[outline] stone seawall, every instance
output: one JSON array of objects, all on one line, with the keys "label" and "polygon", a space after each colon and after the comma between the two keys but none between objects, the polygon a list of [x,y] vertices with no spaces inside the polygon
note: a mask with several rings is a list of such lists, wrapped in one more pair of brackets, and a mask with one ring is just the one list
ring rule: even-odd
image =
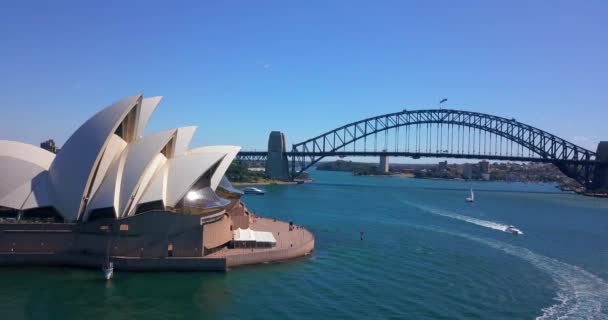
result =
[{"label": "stone seawall", "polygon": [[[231,249],[225,248],[205,256],[194,255],[197,251],[187,252],[182,256],[156,256],[145,255],[154,249],[147,244],[153,243],[158,248],[161,255],[167,246],[163,242],[159,245],[154,241],[142,242],[143,250],[136,251],[137,255],[125,255],[110,249],[110,259],[114,264],[116,270],[155,271],[223,271],[230,267],[280,261],[291,259],[307,255],[314,250],[315,240],[311,232],[298,225],[290,225],[288,222],[254,216],[250,227],[254,230],[272,232],[277,242],[275,247],[269,248],[241,249]],[[105,259],[105,252],[107,237],[102,234],[96,235],[92,232],[99,228],[96,222],[88,226],[81,226],[73,224],[0,224],[0,266],[58,266],[94,268],[100,268]],[[138,228],[138,224],[131,223],[131,231],[140,231],[141,235],[126,236],[117,238],[125,242],[134,242],[141,238],[150,237],[157,240],[164,240],[166,232],[170,234],[171,228],[155,226],[159,229],[149,233],[150,228]],[[202,243],[199,232],[195,236],[187,237],[183,242],[172,241],[184,247],[199,247]],[[147,218],[155,218],[154,214]],[[190,231],[188,235],[196,233]],[[130,221],[124,220],[123,224]]]},{"label": "stone seawall", "polygon": [[242,254],[238,254],[226,256],[226,267],[233,267],[243,265],[259,264],[261,263],[281,261],[309,255],[314,249],[314,239],[295,247],[268,251],[254,252],[247,252]]},{"label": "stone seawall", "polygon": [[[128,271],[226,271],[226,260],[221,258],[212,259],[214,258],[190,257],[184,258],[180,257],[164,258],[154,259],[156,258],[118,257],[113,256],[109,258],[114,264],[115,270]],[[89,268],[100,269],[105,260],[105,256],[93,255],[82,255],[42,252],[32,253],[0,253],[0,266],[37,266]]]},{"label": "stone seawall", "polygon": [[309,254],[314,251],[315,240],[313,234],[301,226],[295,225],[290,226],[288,222],[278,220],[259,217],[255,217],[252,224],[250,226],[252,230],[271,232],[277,241],[276,247],[270,248],[257,248],[253,249],[249,248],[244,249],[238,248],[225,250],[215,253],[211,256],[226,258],[226,267],[231,267],[280,261],[301,257]]}]

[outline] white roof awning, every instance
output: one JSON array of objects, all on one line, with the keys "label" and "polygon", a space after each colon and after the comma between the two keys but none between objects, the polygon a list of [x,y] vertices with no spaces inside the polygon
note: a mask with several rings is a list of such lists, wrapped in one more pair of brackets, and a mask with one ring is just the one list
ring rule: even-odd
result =
[{"label": "white roof awning", "polygon": [[259,231],[252,230],[248,228],[249,229],[243,229],[239,228],[233,231],[234,241],[252,241],[266,243],[276,243],[276,240],[271,232]]},{"label": "white roof awning", "polygon": [[271,243],[276,243],[276,240],[273,235],[272,232],[254,231],[253,230],[256,240],[256,242]]},{"label": "white roof awning", "polygon": [[245,229],[238,228],[238,229],[233,231],[234,240],[237,241],[256,241],[255,236],[252,230],[248,228],[249,229]]}]

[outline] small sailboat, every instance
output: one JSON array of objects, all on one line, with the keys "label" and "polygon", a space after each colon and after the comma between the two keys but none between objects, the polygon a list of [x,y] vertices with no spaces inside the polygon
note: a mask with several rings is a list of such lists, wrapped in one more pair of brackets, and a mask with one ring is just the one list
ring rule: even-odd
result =
[{"label": "small sailboat", "polygon": [[104,276],[105,280],[109,280],[112,278],[113,274],[113,262],[110,261],[110,247],[111,243],[110,232],[110,228],[107,226],[103,226],[99,229],[101,229],[105,232],[107,236],[105,261],[102,265],[102,269]]},{"label": "small sailboat", "polygon": [[104,278],[107,280],[109,280],[112,278],[113,274],[113,262],[110,262],[108,261],[103,264],[102,270],[104,274]]},{"label": "small sailboat", "polygon": [[474,193],[471,187],[470,192],[470,196],[465,199],[466,202],[474,202]]}]

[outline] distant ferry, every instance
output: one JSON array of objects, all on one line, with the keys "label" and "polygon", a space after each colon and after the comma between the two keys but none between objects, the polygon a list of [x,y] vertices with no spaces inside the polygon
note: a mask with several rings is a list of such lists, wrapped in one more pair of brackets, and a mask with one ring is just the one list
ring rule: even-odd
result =
[{"label": "distant ferry", "polygon": [[243,192],[246,194],[251,194],[264,195],[265,192],[262,190],[258,188],[252,187],[247,187],[243,189]]},{"label": "distant ferry", "polygon": [[519,229],[515,228],[515,226],[511,225],[509,225],[504,231],[508,233],[510,233],[514,235],[523,235],[523,232]]}]

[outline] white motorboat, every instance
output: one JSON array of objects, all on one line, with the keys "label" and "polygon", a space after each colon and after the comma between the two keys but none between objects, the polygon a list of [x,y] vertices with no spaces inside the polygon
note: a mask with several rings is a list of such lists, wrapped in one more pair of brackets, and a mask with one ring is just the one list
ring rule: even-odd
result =
[{"label": "white motorboat", "polygon": [[109,280],[112,278],[113,274],[113,263],[111,262],[107,262],[103,264],[102,270],[104,274],[104,278],[107,280]]},{"label": "white motorboat", "polygon": [[258,188],[252,187],[247,187],[243,189],[243,192],[246,194],[251,194],[264,195],[265,192],[262,190]]},{"label": "white motorboat", "polygon": [[518,229],[514,226],[513,225],[509,225],[504,231],[508,233],[510,233],[514,235],[523,235],[523,232],[519,229]]},{"label": "white motorboat", "polygon": [[471,187],[470,192],[470,196],[465,199],[466,202],[474,202],[474,193]]}]

